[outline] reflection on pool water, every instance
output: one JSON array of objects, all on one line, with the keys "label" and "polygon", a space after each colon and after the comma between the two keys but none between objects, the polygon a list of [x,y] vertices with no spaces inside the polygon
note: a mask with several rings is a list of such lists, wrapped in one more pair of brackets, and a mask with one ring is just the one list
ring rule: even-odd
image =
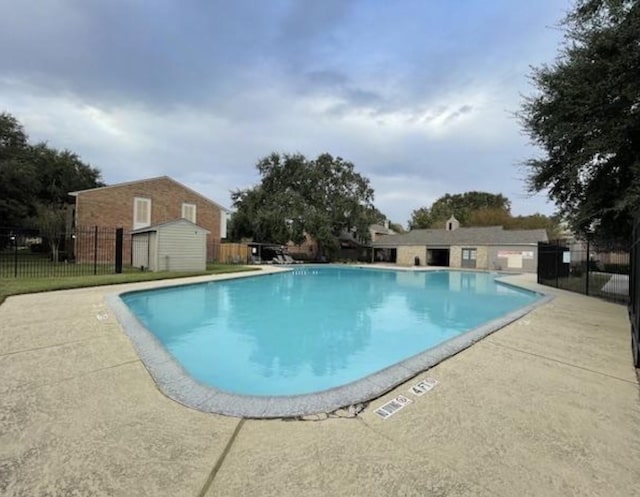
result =
[{"label": "reflection on pool water", "polygon": [[495,281],[497,274],[453,271],[401,271],[329,266],[310,266],[270,275],[135,292],[124,294],[122,298],[136,316],[155,336],[191,376],[199,382],[227,392],[246,395],[291,395],[317,392],[348,384],[402,361],[454,337],[538,300],[540,295]]}]

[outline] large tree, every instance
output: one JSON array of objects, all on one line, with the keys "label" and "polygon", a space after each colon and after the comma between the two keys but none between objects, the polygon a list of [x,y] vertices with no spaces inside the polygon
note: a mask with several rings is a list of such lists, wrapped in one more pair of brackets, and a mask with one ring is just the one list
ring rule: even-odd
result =
[{"label": "large tree", "polygon": [[53,262],[59,262],[59,249],[61,241],[64,239],[65,224],[66,218],[64,209],[43,205],[37,206],[37,214],[35,220],[35,225],[38,229],[41,237],[45,240],[50,250]]},{"label": "large tree", "polygon": [[561,235],[560,217],[556,216],[548,216],[540,214],[512,216],[511,214],[500,209],[481,209],[471,213],[466,225],[470,227],[491,226],[502,226],[508,230],[523,230],[542,229],[546,230],[549,239],[558,239]]},{"label": "large tree", "polygon": [[14,157],[27,148],[28,144],[28,139],[23,127],[14,116],[4,112],[0,113],[0,161],[9,159]]},{"label": "large tree", "polygon": [[432,227],[432,220],[429,207],[420,207],[420,208],[413,210],[411,214],[411,217],[408,223],[409,230],[416,229],[424,229]]},{"label": "large tree", "polygon": [[373,206],[373,192],[368,179],[356,172],[353,164],[338,157],[334,158],[329,154],[323,154],[314,160],[309,160],[300,154],[273,154],[258,161],[257,168],[261,176],[261,183],[253,188],[237,191],[232,194],[233,205],[236,211],[232,219],[230,230],[232,239],[250,238],[258,242],[279,243],[283,244],[289,241],[301,243],[307,234],[317,241],[321,254],[331,257],[339,247],[338,241],[341,234],[348,230],[364,240],[369,237],[368,225],[378,220],[379,214]]},{"label": "large tree", "polygon": [[102,186],[101,175],[100,171],[83,162],[76,154],[68,150],[60,151],[52,148],[45,144],[41,143],[31,147],[31,160],[36,169],[40,185],[37,197],[38,203],[47,205],[62,206],[69,202],[69,192]]},{"label": "large tree", "polygon": [[508,215],[510,210],[510,203],[509,199],[501,194],[495,194],[486,192],[473,191],[460,194],[446,194],[438,199],[429,207],[422,207],[413,211],[409,224],[410,229],[439,228],[443,228],[447,219],[454,215],[462,225],[466,225],[472,213],[479,210],[486,209],[493,209],[502,211]]},{"label": "large tree", "polygon": [[0,113],[0,225],[13,226],[28,224],[36,224],[37,218],[46,210],[61,210],[70,200],[68,193],[72,191],[102,186],[100,171],[82,162],[77,155],[67,150],[59,151],[43,143],[33,145],[29,143],[28,137],[22,126],[15,117],[7,113]]},{"label": "large tree", "polygon": [[12,115],[5,113],[0,113],[0,225],[11,226],[20,224],[23,220],[35,215],[35,196],[39,186],[35,169],[29,155],[30,150],[26,133],[20,123]]},{"label": "large tree", "polygon": [[530,191],[546,191],[576,234],[597,240],[628,244],[633,218],[640,204],[640,2],[625,0],[578,0],[564,21],[565,41],[555,62],[533,69],[532,78],[538,92],[525,99],[520,114],[521,123],[535,144],[542,149],[543,155],[527,161]]},{"label": "large tree", "polygon": [[446,221],[452,214],[458,219],[463,227],[502,226],[506,229],[545,229],[550,239],[560,237],[560,220],[558,216],[546,216],[538,213],[525,216],[513,216],[510,211],[511,200],[501,194],[495,194],[483,192],[467,192],[462,194],[446,194],[435,201],[431,207],[424,207],[414,210],[409,225],[411,229],[423,229],[427,228],[444,229]]}]

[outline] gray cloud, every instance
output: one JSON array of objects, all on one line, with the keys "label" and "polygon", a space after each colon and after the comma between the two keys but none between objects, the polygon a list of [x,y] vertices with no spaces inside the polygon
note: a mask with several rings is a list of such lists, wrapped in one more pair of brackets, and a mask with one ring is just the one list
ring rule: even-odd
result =
[{"label": "gray cloud", "polygon": [[279,52],[285,55],[282,59],[291,72],[296,73],[305,68],[313,65],[319,60],[329,58],[335,53],[342,49],[345,40],[340,35],[348,21],[353,7],[356,2],[352,0],[297,1],[293,0],[288,3],[286,11],[278,24],[278,33],[275,40]]},{"label": "gray cloud", "polygon": [[303,46],[308,42],[320,38],[326,38],[327,34],[343,25],[343,20],[350,14],[355,2],[351,0],[325,0],[321,2],[311,1],[298,1],[294,0],[289,2],[287,12],[283,17],[279,27],[279,35],[281,42],[288,45],[293,40],[297,46]]},{"label": "gray cloud", "polygon": [[310,157],[326,151],[352,161],[361,173],[371,176],[382,208],[398,221],[405,221],[411,211],[445,193],[481,188],[506,193],[517,204],[547,208],[541,200],[514,199],[524,187],[514,165],[531,153],[504,109],[514,109],[526,87],[527,64],[552,59],[558,42],[546,28],[562,15],[555,0],[545,0],[529,6],[504,0],[493,2],[400,2],[275,0],[151,2],[139,0],[40,0],[36,2],[13,2],[0,15],[0,109],[15,113],[35,139],[49,141],[53,146],[70,148],[101,169],[108,183],[168,173],[228,205],[228,191],[256,183],[255,161],[272,151],[301,152]]},{"label": "gray cloud", "polygon": [[473,108],[473,106],[469,105],[463,105],[456,110],[448,115],[445,120],[445,124],[449,123],[453,121],[459,117],[465,114],[467,114],[471,112]]},{"label": "gray cloud", "polygon": [[234,93],[239,76],[244,77],[254,64],[259,65],[268,56],[269,18],[266,4],[250,2],[251,8],[244,2],[164,2],[149,8],[150,3],[113,0],[108,2],[80,1],[56,2],[41,0],[36,10],[31,2],[18,2],[13,5],[9,16],[0,16],[0,44],[11,49],[0,52],[0,65],[4,74],[61,92],[66,91],[103,101],[135,101],[156,107],[221,100]]}]

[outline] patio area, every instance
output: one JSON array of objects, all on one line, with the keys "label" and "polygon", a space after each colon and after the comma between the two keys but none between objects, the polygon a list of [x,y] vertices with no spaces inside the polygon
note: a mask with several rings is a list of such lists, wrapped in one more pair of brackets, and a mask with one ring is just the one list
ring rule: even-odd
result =
[{"label": "patio area", "polygon": [[[630,496],[640,495],[640,389],[631,357],[629,323],[625,307],[589,297],[537,285],[531,275],[507,276],[507,281],[557,296],[554,300],[371,403],[357,417],[346,411],[330,416],[320,415],[301,420],[246,420],[198,412],[170,400],[159,391],[105,302],[105,295],[114,292],[113,286],[10,297],[0,308],[0,492],[4,496],[235,496]],[[373,411],[399,394],[413,401],[384,421]],[[410,386],[427,377],[438,379],[438,385],[422,396],[408,393]],[[131,289],[177,284],[173,281],[126,285]],[[189,278],[190,282],[228,277]]]}]

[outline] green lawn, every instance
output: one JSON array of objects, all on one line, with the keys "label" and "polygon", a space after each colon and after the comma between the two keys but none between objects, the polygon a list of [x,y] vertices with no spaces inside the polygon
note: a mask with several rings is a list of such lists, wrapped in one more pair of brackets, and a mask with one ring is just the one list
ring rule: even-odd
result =
[{"label": "green lawn", "polygon": [[0,304],[8,297],[12,295],[78,288],[158,280],[237,272],[258,270],[257,268],[238,265],[218,264],[208,264],[205,272],[142,272],[131,268],[121,274],[49,277],[35,278],[0,278]]},{"label": "green lawn", "polygon": [[108,275],[113,273],[115,266],[113,262],[109,263],[68,263],[64,261],[53,263],[47,254],[35,254],[23,251],[18,253],[18,257],[14,259],[14,254],[5,252],[0,253],[0,278],[9,278],[16,277],[34,279],[32,278],[83,276],[98,274]]}]

